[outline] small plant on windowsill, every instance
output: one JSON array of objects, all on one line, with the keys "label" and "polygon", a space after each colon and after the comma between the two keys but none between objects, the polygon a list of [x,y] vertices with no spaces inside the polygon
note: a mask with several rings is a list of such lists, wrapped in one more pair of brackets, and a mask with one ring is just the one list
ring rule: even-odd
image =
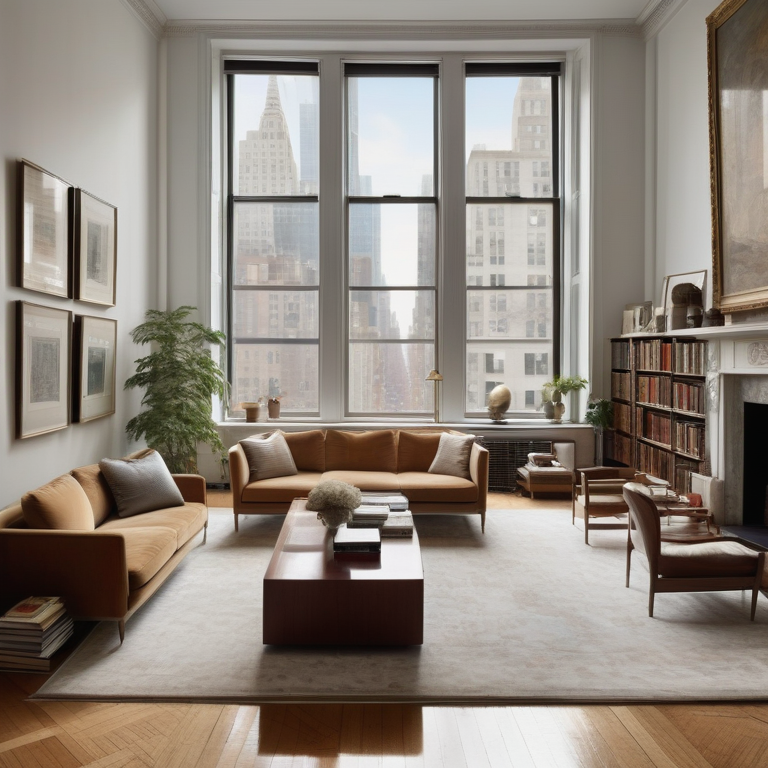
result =
[{"label": "small plant on windowsill", "polygon": [[555,422],[560,423],[565,410],[565,403],[563,403],[563,395],[586,388],[588,381],[580,376],[561,376],[556,374],[553,379],[545,383],[542,388],[542,405],[546,416]]}]

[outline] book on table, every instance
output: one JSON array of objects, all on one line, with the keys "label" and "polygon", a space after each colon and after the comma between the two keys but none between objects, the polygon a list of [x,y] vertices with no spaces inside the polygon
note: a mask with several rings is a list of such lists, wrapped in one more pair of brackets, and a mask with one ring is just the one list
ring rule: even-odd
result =
[{"label": "book on table", "polygon": [[365,554],[380,553],[381,549],[381,537],[378,528],[348,528],[347,525],[342,525],[336,532],[333,545],[334,553],[361,553]]},{"label": "book on table", "polygon": [[352,528],[376,527],[382,525],[388,518],[390,511],[388,505],[371,505],[363,504],[352,511],[352,519],[347,525]]},{"label": "book on table", "polygon": [[362,500],[364,505],[385,505],[389,506],[390,511],[404,511],[408,509],[409,503],[407,497],[399,493],[380,492],[362,491]]},{"label": "book on table", "polygon": [[392,512],[379,530],[382,538],[413,537],[414,527],[412,514],[409,510],[404,512]]}]

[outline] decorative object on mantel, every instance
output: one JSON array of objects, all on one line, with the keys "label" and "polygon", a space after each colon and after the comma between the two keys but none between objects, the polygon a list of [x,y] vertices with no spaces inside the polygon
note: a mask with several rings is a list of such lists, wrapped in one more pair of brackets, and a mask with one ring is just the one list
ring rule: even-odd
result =
[{"label": "decorative object on mantel", "polygon": [[500,384],[493,388],[489,394],[488,406],[489,418],[494,421],[502,423],[506,423],[504,416],[509,408],[512,397],[511,392],[507,386]]},{"label": "decorative object on mantel", "polygon": [[622,333],[637,333],[642,331],[651,323],[653,315],[653,303],[650,301],[626,305],[623,314]]},{"label": "decorative object on mantel", "polygon": [[308,494],[306,506],[307,510],[318,512],[317,518],[330,530],[335,530],[352,519],[353,512],[362,502],[362,492],[354,486],[339,480],[325,480],[319,482]]},{"label": "decorative object on mantel", "polygon": [[443,377],[436,369],[432,369],[425,380],[434,382],[434,419],[435,423],[440,423],[439,408],[439,384],[443,381]]},{"label": "decorative object on mantel", "polygon": [[562,400],[562,396],[574,391],[583,390],[589,382],[580,376],[568,376],[562,377],[556,373],[553,379],[545,383],[542,388],[542,404],[545,416],[555,423],[561,423],[565,410],[565,404]]},{"label": "decorative object on mantel", "polygon": [[136,344],[151,344],[153,351],[147,356],[136,361],[137,372],[125,382],[125,389],[140,388],[145,390],[141,404],[147,408],[127,423],[125,432],[134,440],[146,439],[147,445],[160,453],[172,473],[197,472],[197,443],[205,443],[221,456],[223,469],[227,454],[212,417],[212,397],[226,398],[228,385],[225,375],[210,353],[209,345],[224,345],[224,333],[186,319],[196,308],[189,306],[182,306],[172,311],[147,310],[145,322],[134,329],[130,335]]},{"label": "decorative object on mantel", "polygon": [[708,43],[709,87],[710,181],[712,217],[713,304],[725,313],[768,306],[768,226],[768,179],[765,166],[765,118],[764,95],[768,89],[768,61],[765,55],[765,41],[768,34],[768,4],[761,0],[726,0],[706,19]]},{"label": "decorative object on mantel", "polygon": [[[693,272],[676,274],[665,276],[662,289],[662,303],[664,308],[665,328],[667,332],[688,327],[699,327],[701,323],[701,315],[705,290],[707,269]],[[692,322],[699,325],[688,325],[689,314]]]},{"label": "decorative object on mantel", "polygon": [[704,316],[702,322],[702,327],[720,327],[725,325],[725,319],[722,313],[716,308],[712,307],[704,312]]},{"label": "decorative object on mantel", "polygon": [[585,416],[585,422],[593,426],[595,433],[595,466],[603,466],[603,439],[605,430],[613,427],[613,403],[610,399],[601,398],[594,400],[590,398]]},{"label": "decorative object on mantel", "polygon": [[281,396],[269,397],[267,403],[268,411],[268,415],[270,419],[278,419],[280,415],[281,404],[282,394]]}]

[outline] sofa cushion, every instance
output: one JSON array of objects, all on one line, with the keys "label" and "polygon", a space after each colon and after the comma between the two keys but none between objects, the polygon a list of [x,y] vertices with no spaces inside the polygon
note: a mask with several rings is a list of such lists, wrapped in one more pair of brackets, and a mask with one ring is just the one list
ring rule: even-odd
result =
[{"label": "sofa cushion", "polygon": [[94,515],[87,495],[78,482],[69,475],[63,475],[33,491],[26,493],[21,500],[22,511],[28,528],[62,530],[95,530]]},{"label": "sofa cushion", "polygon": [[750,549],[737,542],[724,540],[699,543],[674,543],[662,542],[658,564],[659,575],[669,578],[726,577],[752,576],[756,571],[758,552]]},{"label": "sofa cushion", "polygon": [[450,475],[442,475],[424,472],[405,472],[398,475],[401,492],[412,502],[421,502],[470,503],[478,500],[478,487],[470,480]]},{"label": "sofa cushion", "polygon": [[355,432],[328,430],[326,434],[325,451],[325,465],[326,471],[346,470],[384,472],[393,473],[397,471],[397,454],[394,430],[376,430],[361,432]]},{"label": "sofa cushion", "polygon": [[282,432],[294,460],[297,470],[312,472],[325,472],[325,434],[323,430],[310,430],[299,432]]},{"label": "sofa cushion", "polygon": [[248,463],[250,472],[250,481],[255,481],[278,477],[297,475],[297,468],[288,445],[282,433],[278,430],[265,436],[256,436],[240,441]]},{"label": "sofa cushion", "polygon": [[397,458],[397,472],[427,472],[435,457],[440,442],[441,432],[418,433],[401,430],[398,435]]},{"label": "sofa cushion", "polygon": [[160,454],[153,450],[142,457],[134,459],[104,459],[99,462],[99,466],[107,481],[117,504],[118,515],[122,518],[169,507],[184,506],[184,500]]},{"label": "sofa cushion", "polygon": [[469,466],[469,461],[473,443],[475,439],[475,435],[456,435],[442,432],[436,455],[427,472],[442,475],[450,475],[466,479],[470,479]]},{"label": "sofa cushion", "polygon": [[308,494],[322,478],[321,473],[300,472],[295,475],[286,477],[274,478],[248,483],[242,491],[241,502],[260,503],[291,502],[294,498],[307,496]]},{"label": "sofa cushion", "polygon": [[[129,588],[132,592],[145,585],[168,561],[176,551],[177,536],[174,530],[157,526],[150,527],[136,527],[119,530],[125,541]],[[102,525],[94,535],[98,535],[108,530]]]},{"label": "sofa cushion", "polygon": [[358,488],[364,491],[399,491],[400,487],[398,474],[380,471],[347,470],[335,470],[331,471],[326,471],[322,476],[323,480],[333,479],[342,481]]},{"label": "sofa cushion", "polygon": [[93,511],[94,523],[97,527],[114,512],[116,506],[115,501],[105,477],[101,472],[98,464],[92,464],[71,470],[70,475],[76,479],[87,495]]},{"label": "sofa cushion", "polygon": [[172,529],[176,534],[176,549],[180,548],[196,535],[205,525],[207,518],[207,508],[205,504],[189,502],[182,507],[172,507],[126,518],[113,517],[105,522],[98,530],[111,531],[123,531],[128,529],[141,528],[147,529],[156,527]]}]

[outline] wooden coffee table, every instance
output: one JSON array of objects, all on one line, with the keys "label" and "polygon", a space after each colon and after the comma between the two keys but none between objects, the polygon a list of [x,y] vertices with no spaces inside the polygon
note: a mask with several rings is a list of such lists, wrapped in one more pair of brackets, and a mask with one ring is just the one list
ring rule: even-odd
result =
[{"label": "wooden coffee table", "polygon": [[386,538],[382,541],[381,558],[373,560],[334,560],[332,535],[317,518],[316,513],[306,510],[306,499],[295,499],[288,512],[263,581],[263,643],[268,644],[291,645],[365,645],[370,646],[419,645],[423,644],[423,604],[424,588],[423,571],[418,537],[415,531],[413,538]]}]

